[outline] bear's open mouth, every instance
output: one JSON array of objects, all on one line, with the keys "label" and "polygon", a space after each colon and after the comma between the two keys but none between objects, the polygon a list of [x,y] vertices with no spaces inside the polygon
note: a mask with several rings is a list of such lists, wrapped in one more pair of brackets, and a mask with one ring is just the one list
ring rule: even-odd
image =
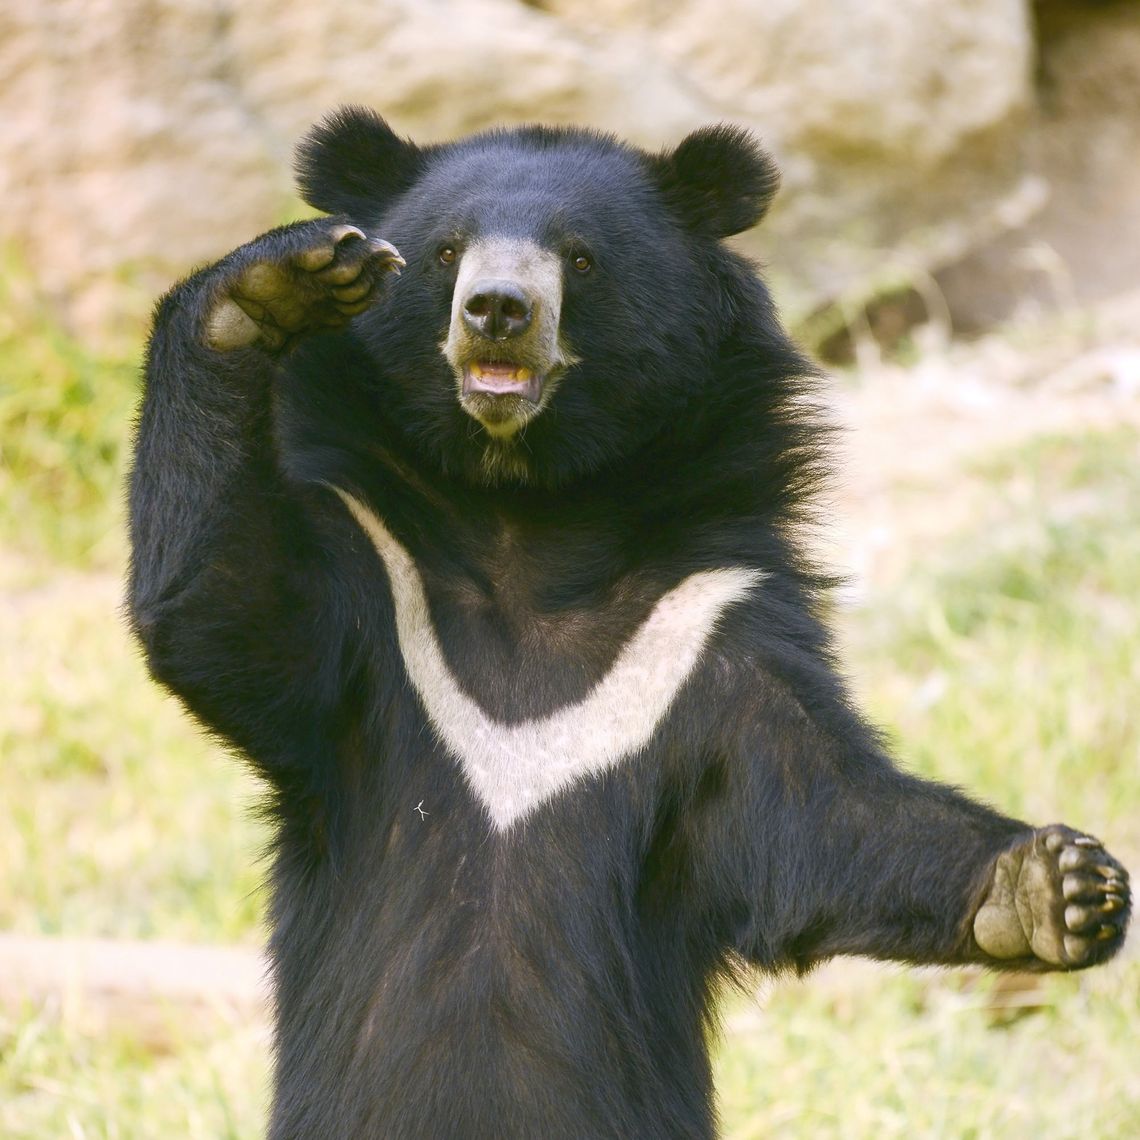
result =
[{"label": "bear's open mouth", "polygon": [[544,378],[538,375],[530,368],[508,362],[473,361],[463,369],[463,395],[479,393],[494,396],[520,397],[536,404],[541,400]]}]

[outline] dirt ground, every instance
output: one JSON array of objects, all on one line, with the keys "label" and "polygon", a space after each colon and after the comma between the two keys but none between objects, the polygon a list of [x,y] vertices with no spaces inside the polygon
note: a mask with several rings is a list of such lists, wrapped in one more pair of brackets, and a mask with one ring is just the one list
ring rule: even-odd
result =
[{"label": "dirt ground", "polygon": [[864,357],[856,374],[838,377],[830,392],[838,422],[845,428],[834,492],[834,510],[825,521],[825,543],[835,566],[852,574],[855,595],[896,582],[922,547],[967,525],[982,506],[981,497],[1016,493],[1016,486],[996,487],[968,477],[970,469],[989,455],[1023,444],[1037,436],[1111,429],[1125,423],[1140,425],[1140,294],[1140,289],[1076,316],[1062,316],[1004,329],[971,342],[948,342],[933,332],[917,363],[905,366]]}]

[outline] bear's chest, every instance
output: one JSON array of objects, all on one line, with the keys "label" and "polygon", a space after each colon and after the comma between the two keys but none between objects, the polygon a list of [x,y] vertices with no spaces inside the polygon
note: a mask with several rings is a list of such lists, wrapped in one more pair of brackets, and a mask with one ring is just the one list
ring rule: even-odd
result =
[{"label": "bear's chest", "polygon": [[[755,569],[732,567],[698,571],[665,590],[617,591],[601,604],[540,614],[527,601],[522,580],[498,582],[490,593],[426,572],[375,511],[349,493],[337,492],[371,544],[388,582],[400,665],[437,740],[448,752],[497,829],[504,830],[573,783],[613,767],[646,747],[667,717],[713,641],[728,610],[744,601],[761,577]],[[502,565],[518,567],[517,560],[505,559]]]}]

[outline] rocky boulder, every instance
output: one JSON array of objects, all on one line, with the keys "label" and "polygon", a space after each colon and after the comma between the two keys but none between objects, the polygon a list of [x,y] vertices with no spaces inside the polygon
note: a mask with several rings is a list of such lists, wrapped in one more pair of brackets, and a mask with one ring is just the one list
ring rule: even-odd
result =
[{"label": "rocky boulder", "polygon": [[433,140],[502,121],[590,122],[652,147],[667,145],[698,124],[726,119],[748,124],[764,138],[785,170],[784,190],[769,224],[745,242],[767,262],[793,315],[896,274],[943,265],[1038,207],[1040,185],[1024,175],[1017,134],[1031,99],[1032,34],[1025,0],[893,0],[750,3],[746,0],[433,0],[344,0],[333,6],[286,0],[54,0],[8,0],[0,12],[0,143],[1,243],[81,332],[136,326],[155,291],[184,272],[297,211],[289,170],[292,144],[310,123],[339,102],[356,101],[376,106],[404,133]]}]

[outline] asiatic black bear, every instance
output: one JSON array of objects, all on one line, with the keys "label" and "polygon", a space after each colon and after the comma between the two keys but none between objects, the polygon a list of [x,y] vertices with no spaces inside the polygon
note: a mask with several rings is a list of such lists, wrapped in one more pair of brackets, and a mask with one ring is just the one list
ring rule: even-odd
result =
[{"label": "asiatic black bear", "polygon": [[1096,840],[1058,825],[1038,830],[896,769],[844,691],[820,611],[828,580],[807,559],[796,531],[826,459],[826,432],[812,411],[813,372],[786,337],[755,271],[719,241],[759,220],[778,182],[773,166],[742,130],[707,128],[656,156],[587,130],[523,128],[423,148],[398,138],[372,112],[347,108],[314,130],[299,149],[300,186],[312,205],[335,216],[271,230],[171,290],[156,312],[131,490],[131,615],[155,676],[266,778],[278,827],[272,905],[277,1060],[271,1134],[275,1139],[708,1138],[716,1128],[704,1025],[718,977],[739,963],[801,970],[832,955],[1067,970],[1103,962],[1121,946],[1130,906],[1126,873]]}]

